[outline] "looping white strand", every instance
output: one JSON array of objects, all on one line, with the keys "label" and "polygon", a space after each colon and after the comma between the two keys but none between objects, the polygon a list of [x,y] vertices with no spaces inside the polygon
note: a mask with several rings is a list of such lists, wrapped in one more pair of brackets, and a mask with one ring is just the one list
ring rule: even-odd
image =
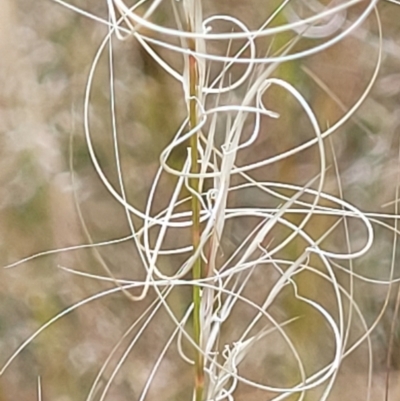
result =
[{"label": "looping white strand", "polygon": [[[250,27],[237,17],[216,14],[203,19],[201,0],[182,0],[173,5],[178,20],[176,29],[151,22],[163,0],[139,1],[130,7],[122,0],[107,0],[108,20],[102,20],[61,0],[52,0],[66,7],[105,24],[109,29],[93,59],[86,86],[84,106],[84,129],[89,155],[95,171],[109,193],[125,210],[130,232],[127,238],[68,249],[110,245],[131,239],[138,252],[143,279],[122,280],[61,268],[67,272],[87,279],[105,281],[119,286],[85,299],[52,318],[24,342],[8,360],[0,372],[4,372],[20,352],[44,330],[62,317],[82,306],[106,296],[136,288],[141,293],[132,300],[141,301],[152,291],[157,299],[139,320],[137,330],[115,366],[100,395],[100,400],[105,400],[112,382],[158,311],[163,308],[175,326],[164,342],[139,398],[144,401],[168,350],[176,342],[178,355],[188,364],[195,364],[186,344],[203,355],[208,386],[205,390],[207,400],[233,400],[239,383],[276,394],[274,401],[283,400],[295,393],[303,400],[306,391],[325,385],[321,401],[327,399],[343,359],[370,336],[371,329],[354,299],[352,289],[347,289],[337,277],[337,271],[345,271],[352,279],[361,277],[337,261],[353,261],[367,254],[375,239],[373,224],[379,216],[367,214],[341,197],[326,192],[327,154],[325,139],[351,117],[368,94],[379,71],[381,52],[377,56],[376,68],[370,82],[353,107],[346,111],[335,126],[323,132],[313,108],[295,85],[272,75],[280,63],[319,53],[350,35],[373,11],[378,0],[332,1],[327,7],[314,0],[304,1],[312,15],[302,18],[289,0],[283,1],[277,11],[267,16],[262,27]],[[150,186],[144,211],[126,195],[118,148],[117,111],[114,105],[114,79],[112,37],[122,40],[133,37],[164,70],[181,83],[188,112],[172,139],[161,152],[157,171]],[[292,294],[293,302],[306,308],[325,322],[331,358],[312,373],[285,327],[299,320],[299,315],[278,321],[273,312],[280,307],[280,297],[284,291]],[[96,154],[91,126],[91,101],[94,77],[102,55],[109,45],[110,90],[113,144],[119,184],[112,184]],[[256,161],[242,162],[258,145],[262,136],[268,139],[273,135],[265,121],[281,122],[278,106],[269,97],[274,88],[284,92],[298,105],[310,128],[310,139],[285,151]],[[253,351],[271,346],[270,337],[284,349],[283,364],[291,360],[297,382],[286,387],[256,380],[241,368]],[[246,173],[289,159],[310,148],[316,153],[318,173],[296,184],[256,180]],[[172,307],[168,298],[173,289],[187,286],[201,286],[201,341],[197,345],[187,329],[194,307],[193,302],[179,317]],[[320,301],[300,292],[296,279],[305,272],[329,286],[332,304],[329,310]],[[260,39],[268,40],[284,32],[291,34],[291,41],[277,53],[258,54]],[[225,340],[221,335],[227,322],[242,306],[251,310],[233,339]],[[191,199],[198,199],[201,230],[196,249],[187,239],[192,223]],[[354,311],[365,332],[350,345],[346,344],[352,320],[345,318],[347,309]],[[197,160],[188,149],[178,168],[171,160],[174,151],[188,144],[192,138],[198,138]],[[347,240],[358,247],[335,244],[331,249],[327,240],[338,227],[345,227]],[[197,70],[196,97],[189,90],[189,61],[194,57]],[[233,207],[230,199],[251,199],[255,192],[277,206],[266,206],[254,196],[250,205]],[[257,283],[260,273],[271,280],[262,294],[249,294],[252,283]],[[199,280],[188,276],[199,257],[208,270]],[[101,369],[86,400],[92,400],[102,373],[120,346],[119,342]],[[333,221],[317,238],[310,226],[323,220],[327,215]],[[163,191],[162,178],[166,175],[174,176],[175,185],[168,198]],[[350,218],[361,224],[363,231],[357,238],[346,227]],[[165,51],[183,59],[181,71],[166,61]],[[213,27],[221,23],[232,25],[237,31],[216,33]],[[189,127],[189,104],[196,103],[196,125]],[[302,38],[318,38],[302,50],[293,50]],[[349,9],[362,3],[364,7],[354,19],[347,18]],[[276,26],[270,25],[281,11],[289,22]],[[250,225],[238,233],[229,228],[232,222],[240,225],[244,221]],[[162,198],[164,208],[155,212],[155,200]],[[55,251],[48,251],[7,266],[12,266]],[[218,52],[210,53],[211,41],[218,42]],[[177,245],[166,245],[171,231]],[[167,270],[163,261],[167,257],[174,261]],[[231,54],[231,44],[240,43],[239,50]],[[212,80],[210,71],[212,63],[218,64]],[[198,188],[190,185],[192,179],[199,180]],[[190,167],[197,163],[199,168],[195,174]],[[232,67],[243,66],[237,74]],[[147,9],[139,16],[139,6]],[[376,281],[380,285],[393,281]],[[131,333],[131,327],[121,340]]]}]

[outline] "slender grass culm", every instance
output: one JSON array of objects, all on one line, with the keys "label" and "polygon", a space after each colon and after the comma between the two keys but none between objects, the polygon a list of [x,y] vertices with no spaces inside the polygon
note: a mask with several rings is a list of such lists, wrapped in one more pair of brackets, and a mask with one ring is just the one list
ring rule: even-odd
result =
[{"label": "slender grass culm", "polygon": [[[162,0],[108,0],[104,3],[51,0],[48,5],[71,16],[71,26],[54,36],[58,46],[81,55],[88,49],[74,42],[74,26],[82,24],[81,36],[100,41],[87,71],[82,114],[73,106],[75,120],[82,123],[84,143],[76,126],[60,133],[60,147],[68,148],[68,166],[76,213],[85,242],[75,246],[59,245],[4,266],[9,269],[34,262],[38,277],[46,259],[62,278],[51,287],[55,294],[48,308],[42,307],[32,325],[13,341],[11,353],[1,357],[0,401],[17,398],[24,377],[22,365],[35,361],[29,386],[37,391],[38,400],[189,400],[193,401],[274,400],[386,400],[397,391],[392,375],[400,348],[396,345],[398,304],[398,195],[399,189],[398,120],[388,118],[391,105],[376,100],[388,85],[379,75],[392,64],[399,67],[399,40],[386,37],[385,27],[399,10],[397,1],[359,0],[256,0],[242,1]],[[65,327],[50,340],[52,332],[67,319],[78,319]],[[105,302],[91,313],[84,310]],[[31,393],[17,399],[34,399]]]}]

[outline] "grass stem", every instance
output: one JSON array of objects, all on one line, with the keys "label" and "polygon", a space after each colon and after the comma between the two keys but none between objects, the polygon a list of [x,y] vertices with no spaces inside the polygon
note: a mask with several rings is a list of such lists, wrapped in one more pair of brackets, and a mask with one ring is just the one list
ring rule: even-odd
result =
[{"label": "grass stem", "polygon": [[[189,92],[190,96],[189,103],[189,117],[190,129],[196,128],[198,122],[197,107],[196,103],[198,82],[198,68],[197,61],[194,56],[189,55]],[[201,290],[199,285],[193,285],[193,301],[194,305],[193,322],[194,340],[200,349],[201,343]],[[200,350],[196,350],[195,355],[195,401],[201,401],[203,397],[204,387],[204,363],[203,356]],[[192,244],[195,253],[199,245],[201,231],[200,222],[200,204],[198,198],[193,195],[191,203],[192,213]],[[198,155],[198,134],[196,133],[191,138],[190,143],[192,164],[191,169],[192,174],[199,174]],[[192,274],[193,281],[202,278],[202,263],[200,255],[196,260],[193,267]],[[199,180],[196,176],[190,179],[190,185],[195,194],[199,192]]]}]

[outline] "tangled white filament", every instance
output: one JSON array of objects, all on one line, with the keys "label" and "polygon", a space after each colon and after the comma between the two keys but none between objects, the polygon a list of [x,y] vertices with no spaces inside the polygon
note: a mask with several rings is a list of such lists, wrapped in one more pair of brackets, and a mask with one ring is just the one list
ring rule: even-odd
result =
[{"label": "tangled white filament", "polygon": [[[55,321],[83,305],[108,294],[139,287],[140,295],[131,298],[137,301],[144,299],[152,288],[158,298],[125,334],[123,339],[139,324],[140,329],[123,354],[103,389],[99,399],[104,401],[115,377],[138,340],[159,309],[164,308],[177,327],[168,339],[151,372],[139,400],[145,399],[160,364],[172,343],[177,341],[180,354],[184,361],[193,365],[192,356],[186,355],[184,342],[202,352],[205,360],[204,370],[207,376],[205,395],[207,400],[234,400],[237,384],[241,382],[258,389],[275,393],[274,400],[282,400],[295,393],[302,399],[306,391],[324,385],[320,401],[327,400],[343,359],[367,339],[375,323],[368,326],[351,293],[337,279],[337,267],[353,277],[353,273],[340,265],[337,261],[351,261],[366,254],[374,242],[373,218],[339,197],[324,192],[327,164],[325,139],[335,132],[352,116],[368,94],[376,78],[381,62],[381,53],[377,53],[376,68],[364,92],[331,128],[322,130],[311,106],[292,84],[272,76],[281,63],[319,53],[347,37],[374,12],[378,0],[333,1],[326,7],[317,1],[296,3],[284,0],[267,16],[260,28],[250,27],[235,16],[216,14],[203,18],[203,1],[193,0],[170,1],[176,20],[176,28],[165,27],[151,21],[164,1],[139,1],[129,6],[122,0],[107,0],[109,17],[106,21],[61,0],[52,1],[106,25],[109,29],[93,60],[86,89],[84,116],[86,140],[92,163],[99,177],[111,195],[125,209],[131,235],[126,238],[92,246],[111,245],[119,241],[134,241],[145,276],[145,280],[125,280],[96,276],[64,268],[69,272],[115,283],[115,288],[88,298],[65,310],[43,326],[21,345],[1,370],[1,375],[23,348]],[[173,139],[161,153],[158,171],[152,183],[144,211],[127,199],[118,149],[117,114],[114,95],[113,58],[112,40],[114,36],[121,40],[134,37],[165,71],[182,84],[186,102],[191,101],[188,73],[188,56],[195,57],[198,64],[198,94],[196,100],[199,117],[197,126],[187,129],[189,117],[184,120]],[[252,148],[261,135],[264,120],[281,118],[265,101],[266,95],[275,85],[297,101],[312,127],[313,138],[279,154],[256,162],[240,165],[238,153]],[[317,371],[309,375],[298,349],[284,328],[297,318],[279,322],[269,311],[286,287],[291,287],[296,300],[307,305],[324,318],[332,336],[334,347],[331,360]],[[108,47],[109,55],[112,132],[118,178],[118,189],[111,184],[94,151],[90,109],[93,78],[101,56]],[[240,365],[255,347],[267,339],[272,332],[279,333],[296,362],[298,382],[287,387],[258,382],[239,372]],[[312,147],[317,150],[319,174],[304,185],[256,181],[250,174],[255,170],[281,161]],[[199,285],[202,289],[201,343],[196,345],[186,327],[193,308],[192,304],[181,319],[172,311],[167,298],[174,287]],[[190,201],[190,197],[197,197],[201,206],[200,220],[203,226],[199,246],[194,250],[192,244],[170,249],[164,245],[170,228],[186,231],[192,224],[192,211],[176,211]],[[306,270],[331,284],[335,311],[328,310],[320,303],[299,292],[295,277]],[[254,218],[259,222],[222,264],[217,255],[226,234],[227,221]],[[322,242],[340,224],[346,225],[350,218],[361,222],[365,233],[362,246],[355,250],[350,245],[355,242],[347,230],[344,248],[333,251],[322,248]],[[253,316],[241,334],[233,341],[221,344],[223,327],[239,302],[253,308]],[[255,270],[261,266],[269,266],[279,277],[268,289],[259,303],[247,297],[244,292]],[[281,203],[278,207],[228,206],[228,197],[253,188]],[[171,153],[197,133],[199,137],[198,160],[192,160],[189,151],[180,170],[169,164]],[[153,216],[153,203],[159,194],[161,177],[166,174],[176,176],[176,185],[165,209]],[[279,53],[263,55],[258,51],[258,40],[287,32],[291,33],[292,39]],[[307,229],[310,220],[319,216],[333,216],[337,221],[318,238],[313,238]],[[356,314],[365,332],[348,345],[352,317],[345,318],[345,305]],[[208,274],[199,280],[186,279],[198,257],[209,265]],[[159,264],[159,256],[184,257],[172,274],[164,272]],[[299,238],[305,246],[293,260],[282,258],[280,252]],[[290,233],[279,244],[266,246],[265,241],[270,233],[281,228]],[[93,400],[101,375],[121,343],[121,339],[101,369],[86,400]],[[169,64],[163,56],[165,50],[184,60],[182,71]],[[232,25],[234,32],[215,33],[212,28],[222,22]],[[210,50],[212,41],[227,49],[224,56]],[[299,51],[296,46],[303,38],[318,39]],[[277,26],[270,25],[282,12],[288,22]],[[309,16],[302,18],[299,14],[299,4],[307,4]],[[349,11],[360,3],[364,4],[356,17],[348,17]],[[230,54],[230,44],[239,40],[242,46],[236,53]],[[197,178],[200,184],[197,193],[189,184],[190,178]],[[232,67],[244,65],[244,71],[238,76],[232,73]],[[209,71],[211,63],[220,67],[212,80]],[[244,138],[245,127],[252,120],[252,132]],[[189,171],[193,163],[199,163],[200,174]],[[294,215],[302,216],[300,222],[295,224],[289,218]],[[155,241],[150,240],[150,231],[158,229]],[[240,177],[244,183],[232,184],[233,177]],[[141,220],[141,226],[134,225],[132,215]],[[225,121],[224,131],[217,127],[219,121]],[[188,198],[180,199],[182,191],[191,194]],[[188,40],[194,41],[195,49],[187,47]],[[143,15],[138,12],[140,6],[147,7]],[[244,86],[246,90],[242,97],[238,94]],[[169,40],[178,39],[180,46]],[[191,31],[183,29],[189,23]]]}]

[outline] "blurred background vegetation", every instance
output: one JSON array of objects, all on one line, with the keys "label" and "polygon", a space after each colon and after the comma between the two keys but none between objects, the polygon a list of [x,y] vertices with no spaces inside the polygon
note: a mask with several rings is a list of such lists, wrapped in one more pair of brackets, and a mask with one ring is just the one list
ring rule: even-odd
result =
[{"label": "blurred background vegetation", "polygon": [[[94,243],[117,238],[129,234],[123,208],[116,204],[99,180],[90,162],[83,134],[83,97],[91,61],[107,30],[105,26],[77,14],[51,1],[2,0],[0,15],[0,261],[3,266],[40,251],[88,243],[76,210],[78,203]],[[14,362],[0,379],[0,401],[36,399],[38,374],[42,377],[43,400],[63,401],[84,400],[98,370],[114,345],[150,301],[134,304],[121,294],[115,294],[78,309],[42,333]],[[335,150],[345,199],[364,211],[394,213],[394,206],[381,207],[395,198],[398,167],[400,116],[400,8],[383,0],[378,7],[384,28],[382,69],[372,92],[355,116],[326,143]],[[158,166],[160,152],[172,138],[186,112],[181,86],[165,73],[132,38],[124,42],[115,42],[115,79],[121,159],[129,198],[143,210],[151,183]],[[56,267],[60,265],[97,274],[105,273],[97,255],[88,249],[40,258],[0,273],[0,365],[33,332],[54,315],[73,303],[112,286],[72,275]],[[378,53],[377,25],[372,15],[353,35],[318,55],[281,65],[273,74],[291,82],[310,102],[323,128],[333,125],[358,98],[372,76]],[[279,89],[268,92],[266,103],[281,115],[280,120],[264,122],[263,131],[254,149],[239,154],[239,164],[252,162],[281,152],[310,138],[309,126],[299,106]],[[174,324],[161,311],[142,336],[138,347],[127,360],[110,390],[111,400],[137,399],[157,356]],[[288,328],[303,357],[309,360],[311,372],[331,357],[333,344],[326,344],[327,328],[306,308],[293,301],[293,293],[286,291],[274,313],[283,320],[295,316],[303,316]],[[112,183],[117,181],[110,128],[107,60],[104,56],[95,76],[91,108],[93,138],[100,163]],[[293,365],[272,335],[268,346],[249,360],[243,368],[252,378],[277,385],[287,385],[297,381]],[[192,385],[191,370],[177,358],[174,347],[167,354],[147,399],[189,400]],[[313,148],[298,155],[254,172],[253,178],[303,185],[319,171],[318,152]],[[367,347],[362,345],[344,364],[330,399],[365,400],[367,383]],[[369,254],[353,263],[355,271],[370,278],[387,279],[392,255],[393,233],[376,226],[376,242]],[[386,356],[397,288],[395,284],[389,307],[372,336],[374,356],[373,401],[383,398]],[[255,29],[279,2],[223,0],[206,4],[205,15],[216,11],[239,16]],[[97,250],[116,277],[134,278],[144,276],[132,243],[123,243]],[[388,288],[355,280],[355,297],[368,323],[372,322],[381,308]],[[310,274],[298,276],[299,290],[329,306],[331,293],[322,280]],[[395,400],[399,393],[400,333],[396,331],[391,366],[391,389]],[[178,314],[182,314],[190,301],[190,289],[183,288],[172,293],[169,301]],[[250,312],[244,307],[237,310],[225,329],[227,338],[235,333]],[[107,19],[106,1],[75,1],[76,5]],[[268,286],[268,276],[259,270],[247,291],[255,297]],[[254,193],[246,192],[231,201],[235,204],[266,205],[269,201]],[[247,232],[250,222],[238,221],[231,224],[231,247],[240,242],[240,231]],[[237,400],[269,399],[270,395],[260,394],[241,384]],[[333,223],[329,218],[319,218],[309,230],[317,237]],[[338,186],[335,171],[330,168],[325,192],[338,195]],[[157,15],[160,23],[170,24],[171,14],[167,7]],[[351,336],[355,338],[363,331],[356,318]],[[285,252],[295,258],[299,251],[296,242]],[[272,44],[278,48],[288,40],[284,33]],[[73,183],[70,168],[71,135],[73,139]],[[318,391],[307,393],[307,400],[318,400]],[[154,207],[161,209],[166,201],[161,196]],[[184,154],[177,151],[173,158],[177,164]],[[165,53],[177,67],[182,62]],[[361,4],[350,11],[357,14],[363,8]],[[173,182],[163,182],[166,193]],[[400,276],[397,259],[394,277]],[[103,383],[111,374],[106,371]],[[298,46],[309,46],[306,40]]]}]

